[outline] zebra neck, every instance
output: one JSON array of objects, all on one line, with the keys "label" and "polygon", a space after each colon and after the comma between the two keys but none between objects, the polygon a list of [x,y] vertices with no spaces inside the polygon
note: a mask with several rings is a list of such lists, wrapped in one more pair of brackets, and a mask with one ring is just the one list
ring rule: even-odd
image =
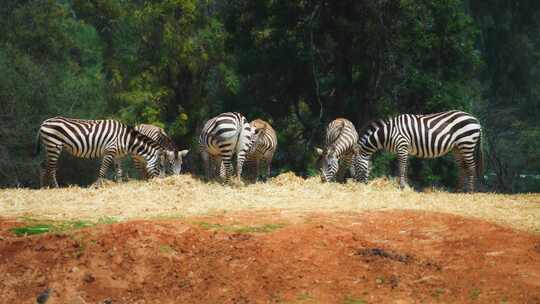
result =
[{"label": "zebra neck", "polygon": [[135,137],[132,141],[127,144],[128,151],[132,154],[138,156],[142,158],[146,161],[148,161],[153,158],[153,156],[157,153],[158,149],[157,149],[150,144],[141,139],[142,138]]}]

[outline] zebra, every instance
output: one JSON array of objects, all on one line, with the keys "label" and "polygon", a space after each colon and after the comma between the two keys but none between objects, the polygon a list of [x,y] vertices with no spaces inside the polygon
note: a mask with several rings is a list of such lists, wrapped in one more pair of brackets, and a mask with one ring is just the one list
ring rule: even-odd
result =
[{"label": "zebra", "polygon": [[482,130],[478,119],[468,113],[456,110],[424,115],[404,114],[375,121],[368,125],[361,134],[358,143],[355,147],[355,154],[353,162],[355,169],[355,179],[362,182],[367,182],[369,171],[369,160],[376,151],[386,150],[397,154],[399,165],[399,183],[401,189],[407,185],[406,181],[407,159],[409,154],[421,158],[436,158],[452,152],[457,163],[459,171],[458,191],[464,190],[465,177],[468,178],[469,191],[474,191],[475,175],[481,175],[483,163],[483,156],[481,140]]},{"label": "zebra", "polygon": [[152,140],[138,132],[133,128],[115,120],[85,120],[58,116],[53,118],[46,119],[40,126],[37,136],[36,155],[40,153],[41,145],[45,146],[46,158],[39,167],[46,172],[40,172],[40,178],[43,187],[45,183],[50,184],[52,179],[52,186],[58,187],[56,176],[56,168],[58,159],[63,149],[74,156],[81,158],[94,158],[103,157],[96,184],[98,186],[102,184],[109,166],[119,158],[128,153],[133,154],[144,159],[149,177],[154,177],[160,174],[160,163],[162,147]]},{"label": "zebra", "polygon": [[260,168],[261,162],[265,162],[266,166],[266,173],[265,178],[269,176],[271,171],[271,162],[277,147],[277,141],[276,132],[269,123],[261,119],[257,119],[250,122],[250,125],[254,131],[251,148],[247,154],[246,163],[247,167],[255,170],[255,179],[259,177],[260,173]]},{"label": "zebra", "polygon": [[[355,175],[352,172],[351,162],[353,157],[354,147],[358,139],[358,134],[352,122],[344,118],[338,118],[329,123],[326,130],[325,145],[325,149],[317,148],[315,149],[316,153],[322,158],[321,177],[322,182],[328,182],[336,180],[343,180],[345,173],[347,169],[351,170],[351,175]],[[339,163],[341,162],[341,169]]]},{"label": "zebra", "polygon": [[252,144],[252,138],[254,131],[242,114],[235,112],[226,112],[208,120],[201,131],[199,138],[199,145],[205,169],[206,178],[210,179],[211,173],[210,168],[211,162],[218,167],[225,169],[225,181],[229,182],[234,172],[233,163],[233,155],[236,155],[236,172],[238,179],[240,179],[244,162],[247,154]]},{"label": "zebra", "polygon": [[[175,175],[180,174],[182,169],[183,158],[188,154],[189,150],[184,150],[178,151],[177,147],[170,137],[166,133],[164,129],[160,127],[148,124],[138,124],[133,128],[137,131],[155,141],[164,149],[161,157],[165,158],[161,161],[166,164],[165,169]],[[134,166],[140,171],[143,178],[147,178],[147,173],[145,169],[146,165],[144,160],[142,157],[136,156],[134,159]],[[121,164],[117,164],[118,167]]]}]

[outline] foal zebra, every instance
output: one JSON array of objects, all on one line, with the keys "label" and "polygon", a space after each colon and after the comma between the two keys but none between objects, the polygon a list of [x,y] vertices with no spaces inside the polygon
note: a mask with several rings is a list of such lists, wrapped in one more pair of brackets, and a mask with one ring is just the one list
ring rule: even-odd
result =
[{"label": "foal zebra", "polygon": [[[173,174],[180,174],[182,169],[183,159],[187,154],[189,150],[178,151],[177,147],[170,137],[168,136],[163,128],[157,126],[146,124],[139,124],[134,127],[135,130],[148,137],[160,145],[164,149],[162,157],[164,158],[163,162],[165,163],[165,169]],[[146,165],[144,159],[140,157],[134,157],[134,166],[140,171],[142,176],[146,179],[147,173],[145,169]]]},{"label": "foal zebra", "polygon": [[248,168],[254,169],[255,173],[255,180],[260,176],[260,168],[261,162],[265,162],[266,166],[266,173],[265,177],[269,177],[271,170],[271,162],[277,147],[277,140],[276,133],[269,123],[261,119],[257,119],[249,123],[254,130],[254,134],[252,140],[252,145],[247,155],[246,164]]},{"label": "foal zebra", "polygon": [[446,112],[424,115],[405,114],[376,121],[370,124],[361,134],[358,144],[355,148],[355,155],[354,160],[356,179],[360,181],[366,182],[369,174],[369,161],[374,152],[383,149],[397,154],[399,163],[400,185],[401,189],[406,186],[407,159],[409,154],[422,158],[436,158],[452,152],[456,160],[459,171],[458,190],[464,190],[464,179],[467,175],[469,191],[474,191],[475,175],[481,174],[483,162],[481,139],[481,126],[478,120],[470,114],[460,111],[454,110]]},{"label": "foal zebra", "polygon": [[[346,171],[344,170],[351,168],[351,163],[355,145],[358,140],[358,134],[353,124],[349,120],[342,118],[338,118],[328,124],[326,131],[325,146],[324,150],[316,147],[316,152],[322,157],[321,180],[324,182],[328,182],[336,180],[336,173],[341,181],[343,179]],[[340,160],[342,164],[341,169],[339,164]]]},{"label": "foal zebra", "polygon": [[236,155],[236,175],[240,179],[244,162],[247,154],[252,144],[253,129],[242,114],[234,112],[227,112],[219,115],[207,121],[202,130],[199,137],[199,143],[201,154],[204,164],[206,176],[209,179],[211,175],[210,168],[210,161],[225,169],[225,181],[229,182],[234,172],[233,163],[233,155]]},{"label": "foal zebra", "polygon": [[58,187],[56,176],[56,168],[58,159],[63,149],[76,157],[83,158],[103,158],[96,184],[101,185],[108,169],[111,164],[124,155],[130,153],[140,157],[146,162],[146,169],[150,177],[156,177],[160,172],[160,161],[162,150],[160,145],[126,125],[116,120],[87,120],[59,117],[55,117],[46,120],[41,124],[37,138],[36,156],[39,152],[42,144],[46,149],[46,160],[40,165],[46,172],[39,175],[44,184],[52,182],[53,187]]}]

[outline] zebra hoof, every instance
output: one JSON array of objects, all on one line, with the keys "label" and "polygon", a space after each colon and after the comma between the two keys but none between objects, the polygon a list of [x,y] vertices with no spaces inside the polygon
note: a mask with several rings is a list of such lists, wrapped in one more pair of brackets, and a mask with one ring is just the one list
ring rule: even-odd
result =
[{"label": "zebra hoof", "polygon": [[100,188],[104,186],[104,180],[100,178],[97,181],[92,184],[92,188]]}]

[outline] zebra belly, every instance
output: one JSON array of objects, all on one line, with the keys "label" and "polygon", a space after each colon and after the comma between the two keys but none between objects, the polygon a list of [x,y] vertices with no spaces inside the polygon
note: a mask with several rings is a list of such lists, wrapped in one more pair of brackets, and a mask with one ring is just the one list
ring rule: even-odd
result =
[{"label": "zebra belly", "polygon": [[86,159],[94,159],[103,157],[104,153],[103,149],[99,149],[95,150],[90,149],[87,151],[82,151],[69,145],[65,145],[64,148],[68,153],[75,157]]},{"label": "zebra belly", "polygon": [[435,149],[432,149],[432,154],[420,153],[422,152],[417,149],[416,149],[412,146],[409,147],[408,154],[412,156],[415,156],[419,158],[424,158],[431,159],[441,157],[445,155],[451,151],[453,147],[453,145],[443,148],[435,147]]}]

